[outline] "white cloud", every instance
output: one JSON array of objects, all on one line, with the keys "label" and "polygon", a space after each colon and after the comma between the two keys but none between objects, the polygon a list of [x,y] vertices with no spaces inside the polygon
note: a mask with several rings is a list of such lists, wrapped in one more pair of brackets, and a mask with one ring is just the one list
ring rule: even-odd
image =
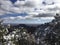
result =
[{"label": "white cloud", "polygon": [[[46,13],[55,13],[60,11],[60,5],[59,7],[60,3],[60,0],[31,0],[19,1],[15,2],[15,4],[12,4],[11,1],[7,0],[0,0],[0,5],[1,3],[0,8],[0,15],[2,15],[12,13],[18,13],[25,12],[29,14],[27,17],[29,17],[31,14],[32,18],[34,15],[38,15],[39,13],[43,13],[41,14]],[[43,5],[42,2],[45,1],[46,3],[46,5]],[[52,4],[50,3],[54,2],[54,4]],[[35,10],[36,7],[37,10]],[[50,6],[50,4],[51,4],[51,5]]]},{"label": "white cloud", "polygon": [[[12,22],[16,20],[20,20],[20,19],[23,20],[21,23],[24,23],[24,20],[28,20],[28,21],[25,21],[25,24],[26,22],[30,22],[30,20],[32,20],[32,17],[33,19],[36,19],[37,21],[34,21],[34,22],[39,22],[40,23],[41,21],[39,19],[42,19],[42,18],[38,18],[38,19],[36,19],[37,16],[40,16],[39,14],[43,15],[44,13],[45,15],[49,15],[52,14],[52,15],[55,15],[56,11],[58,13],[60,12],[60,0],[26,0],[26,1],[17,1],[17,2],[15,2],[14,4],[11,3],[11,1],[8,0],[0,0],[0,16],[5,14],[11,14],[11,13],[22,13],[22,12],[25,12],[28,13],[28,15],[24,17],[21,16],[17,16],[17,17],[7,17],[7,18],[3,18],[5,20],[6,23],[7,21]],[[48,19],[55,19],[53,17],[48,17]],[[45,1],[46,3],[45,5],[44,4],[42,4],[43,1]],[[47,18],[43,18],[43,19],[47,19]],[[54,2],[54,4],[52,4]],[[35,18],[33,18],[34,16]],[[31,22],[32,23],[33,21]],[[36,16],[36,17],[35,17]],[[10,20],[10,21],[9,20]],[[46,21],[45,21],[46,22]]]},{"label": "white cloud", "polygon": [[[54,17],[29,18],[27,17],[23,19],[23,17],[20,17],[18,18],[18,17],[11,17],[5,20],[4,18],[5,21],[4,21],[4,23],[18,23],[18,24],[43,24],[48,22],[51,22],[54,19]],[[9,21],[8,20],[9,20]],[[16,21],[17,20],[17,21]],[[8,22],[7,22],[8,21]]]}]

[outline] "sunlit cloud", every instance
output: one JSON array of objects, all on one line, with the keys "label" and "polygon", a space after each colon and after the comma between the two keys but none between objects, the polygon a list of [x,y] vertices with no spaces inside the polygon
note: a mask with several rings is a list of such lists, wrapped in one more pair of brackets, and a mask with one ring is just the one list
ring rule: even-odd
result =
[{"label": "sunlit cloud", "polygon": [[[9,20],[17,20],[17,19],[30,19],[34,17],[41,17],[41,16],[45,17],[48,16],[49,18],[50,16],[55,16],[55,14],[60,12],[60,0],[24,0],[24,1],[21,0],[21,1],[18,0],[15,3],[12,3],[10,0],[0,0],[0,19],[3,15],[4,19],[8,20],[9,19]],[[20,14],[23,12],[24,13],[29,14],[24,16]],[[6,17],[4,17],[4,15],[8,15],[7,19]],[[9,16],[11,14],[11,16]],[[14,14],[14,15],[13,15]],[[17,14],[18,14],[18,15]],[[17,15],[17,16],[16,15]]]},{"label": "sunlit cloud", "polygon": [[[60,3],[60,1],[58,0],[31,0],[19,1],[18,0],[13,4],[11,1],[7,0],[0,0],[0,8],[1,12],[0,10],[0,15],[4,14],[2,15],[12,13],[19,13],[27,11],[25,12],[30,13],[34,14],[32,13],[34,12],[38,12],[36,13],[42,12],[40,10],[44,11],[41,13],[43,13],[48,10],[53,9],[50,11],[55,11],[54,10],[56,7],[60,9],[60,5],[59,7]],[[44,5],[43,2],[47,3]],[[39,10],[40,11],[35,11],[37,10]],[[54,3],[54,4],[51,3],[55,2]],[[56,10],[58,10],[57,8]],[[53,13],[54,13],[55,12],[53,12]],[[36,10],[35,10],[35,9],[36,9]]]}]

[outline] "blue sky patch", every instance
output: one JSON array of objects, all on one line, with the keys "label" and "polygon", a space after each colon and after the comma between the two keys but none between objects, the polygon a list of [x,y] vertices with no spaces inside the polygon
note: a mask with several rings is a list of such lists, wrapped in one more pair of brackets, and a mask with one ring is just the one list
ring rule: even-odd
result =
[{"label": "blue sky patch", "polygon": [[13,3],[14,3],[18,0],[9,0]]},{"label": "blue sky patch", "polygon": [[20,16],[24,17],[28,15],[27,13],[16,13],[12,14],[9,14],[1,15],[0,18],[9,17],[15,17]]}]

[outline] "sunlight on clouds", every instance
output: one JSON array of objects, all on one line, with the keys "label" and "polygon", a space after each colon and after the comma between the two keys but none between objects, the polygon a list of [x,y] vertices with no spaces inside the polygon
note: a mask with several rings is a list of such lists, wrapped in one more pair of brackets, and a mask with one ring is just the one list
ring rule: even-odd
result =
[{"label": "sunlight on clouds", "polygon": [[[59,12],[60,10],[60,5],[59,7],[60,3],[60,0],[31,0],[19,1],[20,0],[16,1],[13,5],[12,2],[9,0],[0,0],[0,11],[1,9],[0,14],[1,15],[12,13],[20,13],[25,12],[29,14],[29,16],[32,15],[32,16],[37,15],[41,13],[43,14],[44,13],[56,13],[58,9]],[[43,5],[42,2],[45,1],[46,3],[46,5]],[[54,2],[54,4],[52,4],[50,3]],[[51,5],[50,6],[50,4],[51,4]],[[36,9],[36,10],[35,11],[35,9]]]},{"label": "sunlight on clouds", "polygon": [[[14,4],[10,0],[0,0],[0,16],[3,16],[7,14],[14,14],[15,15],[16,13],[19,14],[23,12],[23,13],[26,12],[28,15],[25,16],[21,16],[22,15],[16,16],[16,17],[12,17],[12,16],[11,17],[5,17],[5,18],[3,18],[5,20],[5,22],[9,21],[10,24],[13,20],[15,22],[18,23],[18,21],[20,21],[20,23],[26,23],[27,22],[27,23],[30,22],[30,23],[33,23],[33,20],[35,23],[39,23],[42,22],[43,24],[44,22],[48,22],[55,18],[54,17],[48,17],[49,18],[45,17],[45,18],[41,18],[41,16],[40,15],[43,15],[44,16],[44,15],[48,15],[49,16],[49,15],[55,15],[55,14],[60,12],[60,0],[25,0],[25,1],[19,1],[19,0],[16,1]],[[43,4],[43,1],[44,1],[44,4]],[[24,22],[24,20],[26,21]],[[41,21],[42,19],[43,21]],[[35,18],[32,18],[35,17]],[[45,21],[48,20],[48,21]],[[45,3],[47,3],[45,4]],[[53,3],[55,3],[53,4]],[[45,14],[43,15],[43,14]],[[45,20],[45,19],[47,19]],[[38,20],[36,21],[36,20]],[[38,18],[37,18],[38,17]],[[10,21],[9,21],[10,20]],[[17,20],[17,21],[16,20]]]}]

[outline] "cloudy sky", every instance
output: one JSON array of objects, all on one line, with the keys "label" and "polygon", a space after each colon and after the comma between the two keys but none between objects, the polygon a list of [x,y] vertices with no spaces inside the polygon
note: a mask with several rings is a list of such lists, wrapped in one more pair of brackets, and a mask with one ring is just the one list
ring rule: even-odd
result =
[{"label": "cloudy sky", "polygon": [[[11,20],[15,20],[13,21],[18,22],[17,20],[19,19],[20,21],[22,19],[23,20],[27,19],[25,20],[32,19],[38,17],[47,17],[45,16],[49,17],[49,19],[53,17],[51,16],[53,16],[57,13],[59,13],[60,9],[60,5],[59,7],[60,3],[60,0],[0,0],[0,18],[2,18],[6,20],[8,20],[6,21],[4,22],[8,22],[7,21],[10,20],[11,23],[11,21],[14,22]],[[38,18],[39,20],[41,19],[39,18]],[[30,20],[30,22],[31,22],[31,21]],[[37,22],[37,21],[36,20],[36,22]],[[21,21],[21,23],[22,23],[22,22]]]}]

